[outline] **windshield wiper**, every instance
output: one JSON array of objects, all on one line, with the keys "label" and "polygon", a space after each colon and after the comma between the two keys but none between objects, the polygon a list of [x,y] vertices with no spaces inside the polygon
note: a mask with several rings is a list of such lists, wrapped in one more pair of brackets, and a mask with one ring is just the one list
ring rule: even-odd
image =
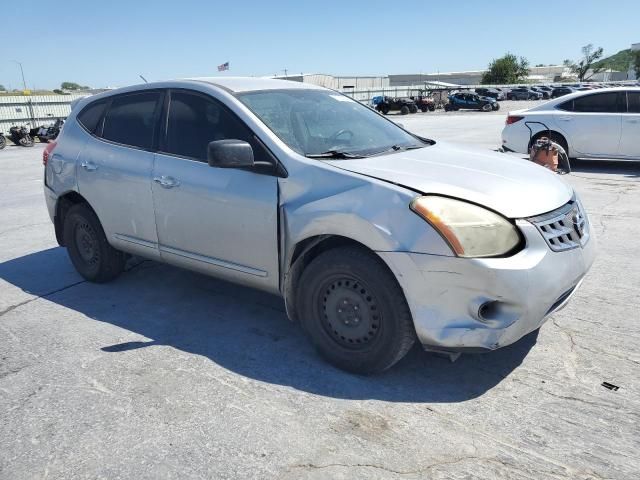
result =
[{"label": "windshield wiper", "polygon": [[357,155],[345,151],[337,150],[330,150],[328,151],[317,154],[306,154],[305,156],[309,158],[322,158],[343,159],[352,159],[365,158],[361,155]]},{"label": "windshield wiper", "polygon": [[421,145],[404,146],[396,145],[389,146],[390,147],[370,155],[368,156],[373,156],[382,154],[390,152],[394,152],[412,150],[422,148],[425,146]]}]

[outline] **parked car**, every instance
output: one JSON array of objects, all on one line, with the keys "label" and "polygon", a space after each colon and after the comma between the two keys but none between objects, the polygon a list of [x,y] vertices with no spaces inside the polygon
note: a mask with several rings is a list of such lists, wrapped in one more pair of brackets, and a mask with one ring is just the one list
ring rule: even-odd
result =
[{"label": "parked car", "polygon": [[542,99],[549,99],[550,97],[550,92],[546,90],[539,88],[541,87],[537,87],[533,86],[535,87],[530,87],[530,90],[537,92],[542,94]]},{"label": "parked car", "polygon": [[464,92],[458,92],[448,96],[449,103],[445,104],[445,111],[456,111],[462,109],[466,109],[486,111],[499,110],[499,104],[496,99],[489,97],[484,97],[474,93]]},{"label": "parked car", "polygon": [[537,100],[541,99],[543,95],[539,92],[533,91],[526,87],[518,87],[514,88],[507,93],[507,100]]},{"label": "parked car", "polygon": [[[563,146],[570,158],[607,158],[640,160],[640,87],[622,87],[613,89],[578,92],[567,95],[530,109],[510,112],[502,134],[502,143],[504,148],[522,153],[528,152],[531,144],[541,136],[548,136],[557,143]],[[532,129],[532,139],[527,126]]]},{"label": "parked car", "polygon": [[551,99],[556,98],[569,94],[576,92],[575,88],[566,86],[560,86],[562,87],[558,87],[554,88],[551,94]]},{"label": "parked car", "polygon": [[385,96],[378,96],[371,99],[375,109],[385,115],[392,111],[399,111],[403,115],[410,113],[417,113],[418,107],[412,99],[408,98],[397,98]]},{"label": "parked car", "polygon": [[496,89],[490,88],[486,88],[482,87],[480,88],[476,88],[475,91],[476,94],[486,97],[490,97],[495,99],[499,101],[505,99],[505,95],[503,92]]},{"label": "parked car", "polygon": [[[303,83],[254,78],[216,78],[153,83],[114,90],[82,99],[76,104],[58,138],[43,150],[45,199],[58,242],[66,248],[72,263],[85,280],[100,283],[115,279],[123,270],[128,255],[136,255],[211,275],[283,296],[288,317],[299,322],[319,352],[335,366],[357,373],[381,372],[405,356],[416,339],[427,349],[448,352],[498,349],[539,328],[548,316],[565,305],[580,284],[595,256],[587,214],[572,188],[549,170],[502,154],[451,146],[412,134],[356,101],[334,91]],[[571,230],[548,230],[554,222],[570,222]],[[118,290],[106,289],[94,295],[112,295]]]}]

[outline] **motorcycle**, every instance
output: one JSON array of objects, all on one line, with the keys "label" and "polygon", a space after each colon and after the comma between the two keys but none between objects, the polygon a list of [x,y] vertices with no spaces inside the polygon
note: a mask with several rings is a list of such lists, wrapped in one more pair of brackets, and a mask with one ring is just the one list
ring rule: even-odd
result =
[{"label": "motorcycle", "polygon": [[0,150],[2,150],[6,145],[6,139],[3,133],[4,132],[0,132]]},{"label": "motorcycle", "polygon": [[59,134],[64,124],[64,120],[60,118],[55,121],[53,125],[46,126],[44,125],[31,129],[29,133],[32,138],[38,138],[41,143],[47,143],[52,140],[55,140]]},{"label": "motorcycle", "polygon": [[30,147],[34,145],[34,139],[30,136],[28,127],[23,126],[15,126],[11,127],[9,131],[11,140],[14,144],[26,147]]}]

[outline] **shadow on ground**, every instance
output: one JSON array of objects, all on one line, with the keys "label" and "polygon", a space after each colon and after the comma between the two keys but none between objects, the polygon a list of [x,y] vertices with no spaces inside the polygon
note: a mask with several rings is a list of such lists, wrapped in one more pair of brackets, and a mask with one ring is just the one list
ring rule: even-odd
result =
[{"label": "shadow on ground", "polygon": [[580,160],[574,159],[572,162],[572,173],[586,173],[609,174],[621,175],[632,178],[640,178],[640,162],[626,161],[591,160]]},{"label": "shadow on ground", "polygon": [[[416,347],[396,366],[383,374],[371,377],[359,377],[334,369],[319,358],[297,325],[287,319],[281,298],[150,261],[139,263],[112,283],[99,285],[83,282],[75,272],[63,248],[52,248],[8,261],[0,264],[0,278],[18,287],[24,291],[78,312],[96,321],[105,322],[141,335],[152,340],[120,343],[115,340],[123,335],[114,335],[114,342],[103,345],[101,349],[105,355],[118,355],[127,350],[164,345],[202,356],[231,371],[260,381],[287,386],[313,394],[346,399],[373,399],[402,402],[459,402],[479,396],[495,386],[520,364],[536,341],[536,331],[515,344],[492,353],[480,355],[463,355],[455,362],[427,353]],[[50,329],[54,327],[55,318],[44,319]]]}]

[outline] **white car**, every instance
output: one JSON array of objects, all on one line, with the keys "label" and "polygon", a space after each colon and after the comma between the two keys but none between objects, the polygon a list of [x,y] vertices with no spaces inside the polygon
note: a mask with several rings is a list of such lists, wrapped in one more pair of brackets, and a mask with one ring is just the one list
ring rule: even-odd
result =
[{"label": "white car", "polygon": [[541,136],[547,136],[564,147],[570,158],[596,158],[640,160],[640,87],[620,87],[591,91],[584,91],[566,95],[529,109],[509,112],[502,134],[503,149],[527,154],[532,143]]}]

